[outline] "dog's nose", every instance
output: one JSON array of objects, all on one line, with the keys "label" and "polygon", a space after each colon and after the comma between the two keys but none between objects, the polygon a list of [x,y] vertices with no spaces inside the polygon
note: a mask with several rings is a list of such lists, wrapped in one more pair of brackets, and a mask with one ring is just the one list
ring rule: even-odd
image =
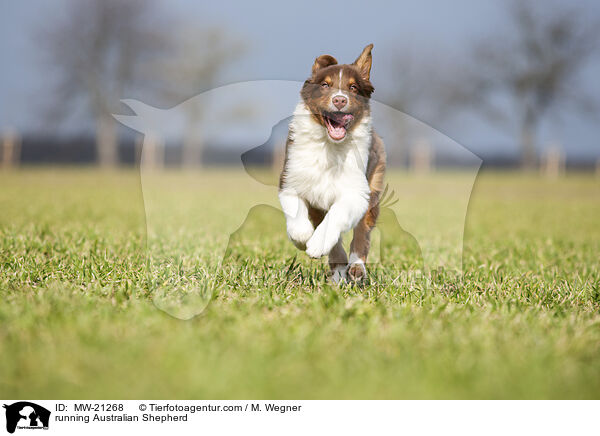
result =
[{"label": "dog's nose", "polygon": [[333,97],[332,101],[335,107],[339,110],[341,110],[347,104],[347,100],[346,97],[337,95]]}]

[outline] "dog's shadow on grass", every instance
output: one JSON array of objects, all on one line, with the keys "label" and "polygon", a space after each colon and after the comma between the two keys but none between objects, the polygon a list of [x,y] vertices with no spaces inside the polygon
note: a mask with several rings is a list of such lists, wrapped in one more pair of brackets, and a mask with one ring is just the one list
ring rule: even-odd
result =
[{"label": "dog's shadow on grass", "polygon": [[[223,268],[243,270],[248,278],[264,277],[265,271],[282,272],[285,270],[289,271],[292,265],[296,268],[311,268],[302,261],[303,255],[308,262],[308,257],[294,248],[287,238],[285,218],[282,210],[266,205],[258,205],[250,209],[242,225],[230,237],[222,263]],[[423,266],[423,259],[419,245],[416,239],[401,227],[393,210],[387,207],[381,207],[376,229],[379,234],[377,252],[371,252],[367,266],[370,271],[377,270],[378,279],[387,275],[393,276],[403,271],[421,270]],[[325,258],[321,263],[320,271],[327,268]],[[301,275],[305,277],[315,276],[308,271],[304,271]],[[294,264],[296,258],[300,260],[299,264]],[[274,268],[279,268],[283,271],[273,271]],[[326,275],[322,274],[322,279],[326,280]],[[364,282],[369,284],[372,278]]]}]

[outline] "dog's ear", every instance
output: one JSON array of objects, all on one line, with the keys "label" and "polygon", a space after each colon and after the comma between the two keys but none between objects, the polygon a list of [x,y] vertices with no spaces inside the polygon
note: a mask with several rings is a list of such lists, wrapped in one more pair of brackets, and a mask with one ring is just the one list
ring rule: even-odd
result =
[{"label": "dog's ear", "polygon": [[371,51],[373,47],[373,44],[368,44],[363,50],[359,57],[355,60],[354,64],[360,69],[361,75],[364,79],[369,80],[370,78],[370,71],[372,63],[372,58]]},{"label": "dog's ear", "polygon": [[339,62],[333,57],[329,55],[322,55],[316,58],[312,68],[312,73],[315,74],[319,69],[327,67],[331,65],[335,65]]}]

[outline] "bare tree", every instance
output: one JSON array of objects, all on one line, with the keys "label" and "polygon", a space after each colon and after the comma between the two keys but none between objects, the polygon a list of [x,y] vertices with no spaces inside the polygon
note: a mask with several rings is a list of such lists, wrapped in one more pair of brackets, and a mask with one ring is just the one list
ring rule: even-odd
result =
[{"label": "bare tree", "polygon": [[[244,52],[245,46],[242,42],[224,31],[222,27],[215,26],[199,29],[189,26],[179,31],[173,42],[173,48],[166,57],[153,65],[152,70],[163,80],[160,94],[170,101],[180,101],[192,97],[200,92],[210,89],[216,85],[218,75],[224,67]],[[183,165],[190,167],[200,165],[202,161],[203,144],[201,119],[206,108],[200,107],[198,98],[189,102],[186,106],[186,117],[183,138]]]},{"label": "bare tree", "polygon": [[521,162],[524,167],[530,168],[536,164],[536,138],[541,121],[551,112],[567,109],[588,114],[597,112],[595,102],[581,85],[580,74],[598,46],[598,32],[583,11],[542,2],[522,1],[513,1],[509,9],[509,16],[514,33],[506,35],[498,34],[476,44],[473,49],[473,69],[467,76],[462,78],[461,86],[448,87],[446,96],[453,103],[467,104],[476,108],[479,113],[501,123],[516,122],[521,150]]},{"label": "bare tree", "polygon": [[111,115],[119,106],[119,101],[128,87],[133,86],[140,77],[144,77],[141,71],[149,57],[155,56],[165,44],[163,33],[156,28],[154,4],[150,1],[140,0],[70,0],[64,18],[52,23],[38,35],[46,56],[46,61],[55,71],[57,80],[54,84],[55,95],[51,115],[63,118],[83,103],[93,116],[96,128],[98,162],[103,166],[112,166],[118,164],[118,145],[115,121]]},{"label": "bare tree", "polygon": [[391,125],[395,131],[392,140],[396,142],[390,151],[389,161],[393,163],[400,164],[408,163],[411,148],[428,141],[426,136],[432,131],[428,128],[415,120],[417,120],[439,128],[450,112],[442,103],[441,96],[446,92],[447,84],[453,85],[449,78],[456,77],[456,72],[452,71],[451,64],[445,56],[436,50],[420,47],[418,51],[411,47],[395,47],[389,49],[393,54],[390,59],[391,63],[389,70],[394,75],[386,79],[392,84],[387,97],[389,105],[409,116],[405,117],[394,116]]},{"label": "bare tree", "polygon": [[[193,29],[185,19],[176,20],[174,16],[167,15],[151,0],[69,0],[65,17],[42,31],[40,40],[45,50],[47,64],[56,70],[55,94],[51,114],[55,117],[62,118],[72,112],[77,104],[85,103],[93,116],[96,126],[98,160],[102,166],[112,166],[118,162],[116,124],[111,114],[119,111],[119,100],[134,90],[141,90],[162,101],[175,102],[189,97],[213,85],[215,77],[223,65],[239,54],[241,46],[227,38],[223,29],[216,27]],[[199,111],[190,114],[186,129],[183,133],[186,153],[185,163],[199,159],[200,142],[199,119],[201,115]]]}]

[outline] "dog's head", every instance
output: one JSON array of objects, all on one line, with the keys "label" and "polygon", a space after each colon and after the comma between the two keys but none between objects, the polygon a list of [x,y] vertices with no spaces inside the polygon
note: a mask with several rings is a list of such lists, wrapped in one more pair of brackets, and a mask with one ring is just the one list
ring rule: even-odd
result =
[{"label": "dog's head", "polygon": [[346,137],[347,133],[357,126],[364,117],[369,115],[369,99],[374,89],[370,81],[370,72],[372,61],[371,51],[374,44],[370,44],[365,48],[357,59],[351,64],[338,64],[336,59],[328,54],[317,57],[312,68],[312,76],[304,83],[301,93],[302,98],[311,113],[313,118],[326,129],[330,139],[335,142],[342,142]]}]

